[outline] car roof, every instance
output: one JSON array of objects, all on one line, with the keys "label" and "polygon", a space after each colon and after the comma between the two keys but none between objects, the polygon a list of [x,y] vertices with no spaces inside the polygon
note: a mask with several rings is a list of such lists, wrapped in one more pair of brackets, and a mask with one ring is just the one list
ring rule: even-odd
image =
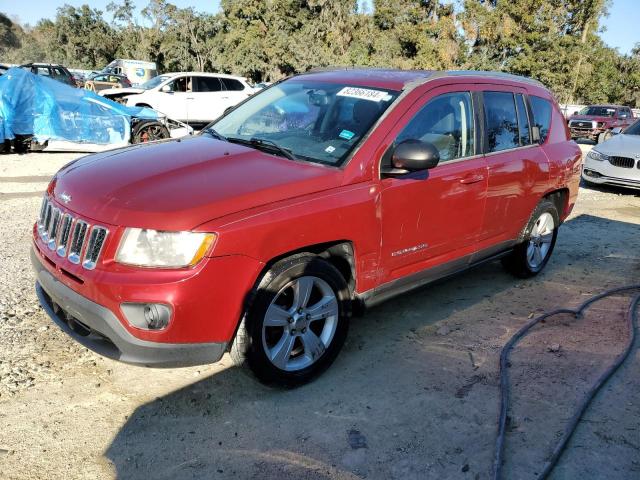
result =
[{"label": "car roof", "polygon": [[169,76],[192,75],[203,76],[218,77],[234,79],[242,81],[246,81],[243,77],[226,74],[218,73],[206,72],[202,72],[187,71],[183,72],[169,72],[158,75],[161,76]]},{"label": "car roof", "polygon": [[20,65],[20,67],[37,66],[59,67],[66,68],[61,64],[51,63],[35,62],[31,62],[33,63],[28,63]]},{"label": "car roof", "polygon": [[299,76],[308,79],[351,84],[396,90],[403,90],[435,79],[448,77],[453,78],[465,77],[465,81],[470,81],[475,79],[492,80],[502,83],[504,82],[535,85],[535,86],[545,88],[543,84],[531,78],[500,72],[458,70],[443,71],[427,70],[409,70],[374,68],[337,68],[312,70]]},{"label": "car roof", "polygon": [[590,107],[609,108],[630,108],[622,105],[608,104],[595,104],[593,105],[589,105],[586,107]]}]

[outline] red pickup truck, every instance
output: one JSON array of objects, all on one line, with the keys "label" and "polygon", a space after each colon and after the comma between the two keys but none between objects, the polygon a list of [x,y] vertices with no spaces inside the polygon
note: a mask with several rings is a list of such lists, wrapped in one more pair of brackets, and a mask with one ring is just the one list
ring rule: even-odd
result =
[{"label": "red pickup truck", "polygon": [[612,136],[612,130],[616,128],[623,129],[635,122],[632,110],[628,107],[616,105],[592,105],[584,108],[570,117],[568,122],[570,129],[572,139],[584,138],[601,143]]},{"label": "red pickup truck", "polygon": [[194,137],[135,146],[80,158],[61,169],[50,182],[33,233],[32,261],[37,275],[36,289],[43,307],[60,327],[79,342],[98,353],[133,364],[168,367],[216,362],[228,350],[235,361],[249,366],[262,382],[295,385],[311,380],[331,364],[345,341],[350,315],[370,305],[489,260],[500,259],[508,270],[520,277],[536,276],[549,261],[561,223],[572,210],[578,191],[581,154],[552,95],[537,81],[498,73],[373,70],[319,71],[300,75],[275,84],[233,108]]}]

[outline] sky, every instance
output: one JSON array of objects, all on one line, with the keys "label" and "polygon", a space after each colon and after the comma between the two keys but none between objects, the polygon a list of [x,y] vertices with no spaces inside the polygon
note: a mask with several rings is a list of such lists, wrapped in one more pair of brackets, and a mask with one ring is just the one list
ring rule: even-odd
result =
[{"label": "sky", "polygon": [[[602,35],[603,40],[611,47],[618,48],[621,53],[628,54],[636,43],[640,43],[640,34],[636,29],[640,24],[640,7],[638,0],[613,0],[609,12],[609,16],[603,19],[602,26],[606,28]],[[106,11],[106,5],[112,0],[28,0],[24,1],[12,0],[0,0],[0,11],[10,16],[17,16],[22,23],[36,24],[40,18],[55,18],[56,8],[66,3],[76,6],[88,3],[93,7]],[[193,7],[198,11],[214,13],[219,10],[219,0],[169,0],[180,8]],[[148,4],[148,0],[133,0],[140,10]]]}]

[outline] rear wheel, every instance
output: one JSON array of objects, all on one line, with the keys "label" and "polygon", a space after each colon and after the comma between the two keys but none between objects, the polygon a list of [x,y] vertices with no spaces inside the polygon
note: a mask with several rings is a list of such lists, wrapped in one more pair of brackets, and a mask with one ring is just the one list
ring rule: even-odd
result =
[{"label": "rear wheel", "polygon": [[545,199],[539,203],[533,213],[524,233],[524,241],[516,246],[510,255],[502,259],[503,264],[508,271],[521,278],[528,278],[536,275],[544,269],[553,251],[557,236],[559,224],[559,214],[554,203]]},{"label": "rear wheel", "polygon": [[350,313],[350,296],[346,281],[333,265],[310,254],[301,254],[277,263],[265,275],[257,288],[253,299],[245,314],[231,349],[233,362],[247,365],[258,379],[265,383],[292,387],[306,383],[324,371],[334,361],[345,341]]}]

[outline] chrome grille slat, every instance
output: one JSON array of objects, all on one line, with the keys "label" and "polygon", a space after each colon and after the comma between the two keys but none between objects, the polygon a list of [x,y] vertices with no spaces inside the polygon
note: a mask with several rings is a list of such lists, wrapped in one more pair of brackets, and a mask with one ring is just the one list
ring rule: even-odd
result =
[{"label": "chrome grille slat", "polygon": [[47,205],[45,213],[43,222],[42,223],[42,237],[44,242],[47,243],[48,241],[48,232],[51,219],[52,211],[53,207],[51,204],[51,202],[47,202]]},{"label": "chrome grille slat", "polygon": [[56,252],[59,256],[63,257],[66,256],[67,251],[67,247],[70,235],[73,222],[73,217],[69,214],[65,214],[63,217],[60,229],[60,235],[58,241]]},{"label": "chrome grille slat", "polygon": [[83,268],[90,270],[95,269],[97,265],[109,232],[105,226],[91,225],[87,222],[77,218],[62,207],[56,206],[49,196],[45,195],[41,205],[36,226],[38,234],[47,247],[61,257],[67,257],[70,262],[76,264],[81,264]]},{"label": "chrome grille slat", "polygon": [[61,211],[57,208],[53,208],[49,228],[47,232],[47,245],[50,250],[55,250],[59,224],[60,224]]},{"label": "chrome grille slat", "polygon": [[87,244],[82,265],[87,269],[94,269],[96,265],[108,232],[106,228],[99,226],[93,226]]},{"label": "chrome grille slat", "polygon": [[79,264],[81,257],[85,240],[86,234],[88,228],[88,224],[81,220],[77,220],[74,226],[70,244],[68,258],[72,263]]}]

